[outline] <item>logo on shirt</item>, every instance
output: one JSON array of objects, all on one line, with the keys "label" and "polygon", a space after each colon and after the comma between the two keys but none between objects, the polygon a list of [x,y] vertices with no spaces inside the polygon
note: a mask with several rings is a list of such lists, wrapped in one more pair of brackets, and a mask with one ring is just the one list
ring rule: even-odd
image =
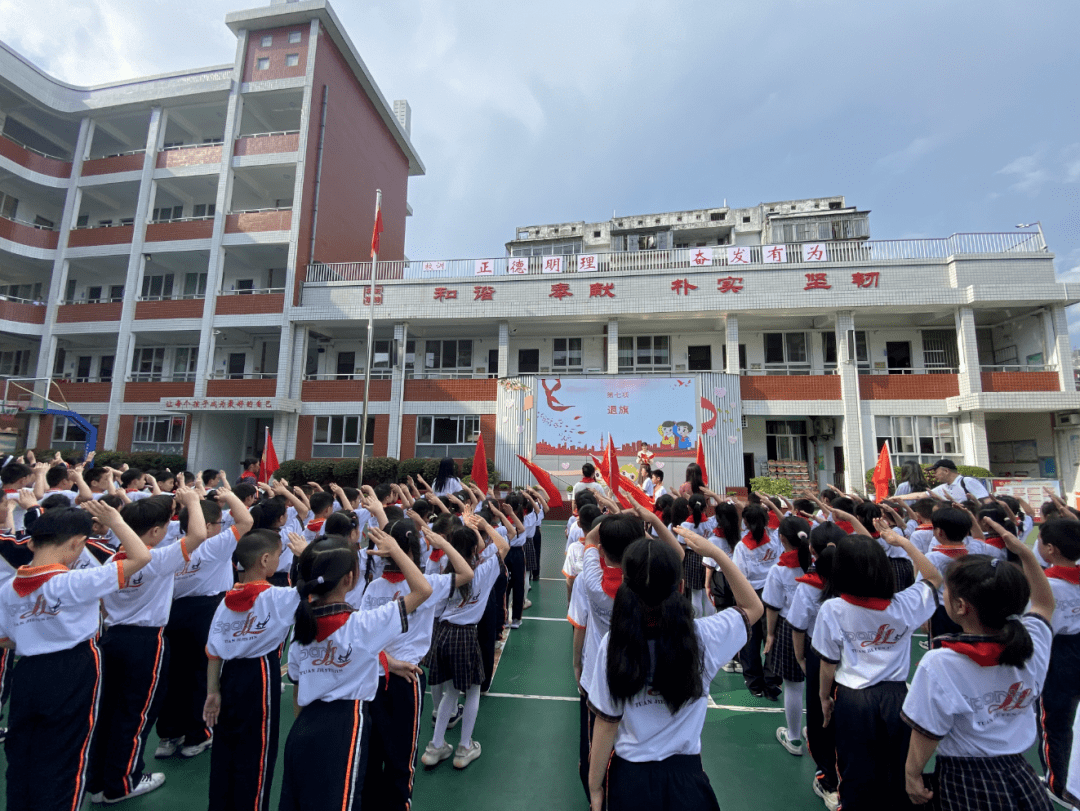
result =
[{"label": "logo on shirt", "polygon": [[30,619],[35,617],[52,616],[56,616],[60,614],[61,602],[60,598],[53,605],[49,606],[46,601],[43,595],[39,595],[36,600],[32,609],[20,615],[19,619]]},{"label": "logo on shirt", "polygon": [[198,572],[201,567],[202,559],[193,562],[189,560],[185,562],[184,568],[175,574],[175,577],[178,578]]},{"label": "logo on shirt", "polygon": [[844,638],[849,642],[853,643],[858,642],[860,647],[865,648],[896,645],[904,639],[904,634],[887,624],[883,624],[875,631],[868,632],[864,631],[842,631]]},{"label": "logo on shirt", "polygon": [[127,589],[138,589],[143,585],[144,579],[143,572],[140,571],[130,578],[124,588]]},{"label": "logo on shirt", "polygon": [[770,562],[774,560],[778,557],[775,550],[772,546],[767,546],[764,554],[760,560],[760,562],[765,563]]},{"label": "logo on shirt", "polygon": [[[989,713],[1001,712],[1011,712],[1025,709],[1033,703],[1036,697],[1031,689],[1025,687],[1023,682],[1018,682],[1011,685],[1007,691],[995,691],[991,700],[1000,702],[986,707]],[[989,695],[983,698],[989,698]]]},{"label": "logo on shirt", "polygon": [[332,640],[328,640],[326,644],[325,648],[317,648],[313,650],[311,655],[312,659],[311,664],[316,667],[329,666],[340,668],[346,667],[351,662],[352,648],[351,644],[343,654],[338,654],[337,649]]},{"label": "logo on shirt", "polygon": [[213,630],[219,633],[226,633],[230,630],[233,630],[232,637],[236,638],[246,636],[256,636],[266,631],[272,615],[268,614],[266,618],[260,622],[254,612],[249,612],[242,622],[222,622],[217,624]]}]

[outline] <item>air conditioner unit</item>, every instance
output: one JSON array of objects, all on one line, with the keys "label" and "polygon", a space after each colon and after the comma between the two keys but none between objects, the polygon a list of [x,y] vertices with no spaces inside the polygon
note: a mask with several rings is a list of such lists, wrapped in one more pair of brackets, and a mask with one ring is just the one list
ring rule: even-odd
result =
[{"label": "air conditioner unit", "polygon": [[1060,420],[1063,424],[1076,425],[1080,424],[1080,414],[1074,414],[1068,414],[1062,415]]},{"label": "air conditioner unit", "polygon": [[835,422],[833,418],[827,417],[818,417],[813,419],[813,430],[815,435],[820,439],[827,439],[835,436]]}]

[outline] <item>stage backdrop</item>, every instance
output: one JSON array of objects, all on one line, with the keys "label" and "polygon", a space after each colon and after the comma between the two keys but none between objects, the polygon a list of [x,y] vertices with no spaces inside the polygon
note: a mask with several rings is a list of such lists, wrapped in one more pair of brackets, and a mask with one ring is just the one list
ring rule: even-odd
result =
[{"label": "stage backdrop", "polygon": [[668,456],[694,456],[699,428],[695,381],[694,377],[610,378],[538,378],[535,454],[583,457],[589,452],[600,453],[606,444],[608,432],[613,436],[616,452],[621,460],[632,461],[642,442],[648,443],[654,454]]}]

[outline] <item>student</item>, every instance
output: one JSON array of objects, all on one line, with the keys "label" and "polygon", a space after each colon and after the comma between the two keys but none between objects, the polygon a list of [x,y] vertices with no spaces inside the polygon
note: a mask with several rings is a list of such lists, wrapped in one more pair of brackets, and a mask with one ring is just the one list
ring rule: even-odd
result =
[{"label": "student", "polygon": [[[12,675],[12,696],[6,751],[7,764],[6,807],[10,809],[80,808],[85,787],[87,758],[97,727],[102,681],[102,667],[98,639],[101,597],[114,592],[140,573],[150,561],[150,553],[137,535],[128,528],[114,509],[95,503],[85,508],[59,508],[38,519],[28,544],[33,556],[30,564],[19,568],[10,586],[0,589],[0,646],[17,649],[20,657]],[[72,570],[92,529],[94,517],[115,531],[126,555],[103,566]],[[164,776],[151,777],[160,786]]]},{"label": "student", "polygon": [[113,472],[111,468],[96,465],[84,474],[84,479],[90,490],[92,499],[97,500],[115,491],[115,483],[113,477]]},{"label": "student", "polygon": [[[425,663],[429,668],[429,682],[433,685],[443,685],[433,739],[429,742],[421,759],[424,766],[433,767],[453,755],[453,766],[462,770],[481,755],[481,746],[472,737],[478,712],[481,686],[485,679],[484,667],[478,642],[476,624],[484,613],[489,592],[499,574],[499,560],[507,556],[509,545],[487,522],[477,516],[471,516],[466,519],[468,526],[455,531],[449,540],[474,570],[473,581],[454,591],[437,627]],[[456,749],[444,740],[449,719],[456,714],[456,705],[462,692],[465,696],[460,745]],[[486,535],[487,539],[481,539],[480,530]]]},{"label": "student", "polygon": [[[1016,524],[1007,517],[1005,512],[999,504],[995,503],[979,510],[977,517],[979,523],[988,518],[1019,537],[1022,533],[1018,531]],[[982,554],[987,554],[995,558],[1003,560],[1008,559],[1008,553],[1004,541],[993,532],[984,532],[981,539],[982,546],[978,551]]]},{"label": "student", "polygon": [[508,573],[507,594],[509,598],[510,618],[510,629],[520,629],[525,598],[525,561],[524,546],[529,535],[535,531],[537,519],[533,501],[521,492],[517,497],[520,507],[515,509],[522,521],[525,531],[509,542],[509,551],[505,558],[505,563]]},{"label": "student", "polygon": [[942,581],[940,573],[905,537],[888,528],[882,520],[878,528],[886,542],[903,546],[923,578],[901,593],[895,593],[895,578],[888,558],[876,540],[864,535],[849,535],[837,542],[829,592],[837,595],[821,604],[812,635],[814,650],[821,659],[819,693],[825,725],[835,724],[840,803],[848,811],[856,811],[907,808],[904,786],[904,766],[910,729],[900,720],[900,711],[907,688],[905,683],[910,669],[911,635],[932,615],[938,603],[937,591]]},{"label": "student", "polygon": [[[408,616],[409,630],[389,642],[382,651],[388,659],[385,679],[381,679],[375,698],[369,704],[372,726],[361,808],[407,811],[410,807],[426,680],[419,663],[430,646],[437,612],[445,607],[456,588],[472,581],[473,571],[462,556],[442,537],[430,531],[425,524],[423,534],[432,548],[443,551],[452,566],[448,574],[424,575],[432,590],[432,596]],[[366,586],[359,604],[361,611],[374,610],[409,592],[404,573],[390,560],[381,576]],[[421,530],[417,530],[410,519],[392,522],[385,530],[415,563],[419,562]],[[403,672],[389,668],[389,660],[395,661]]]},{"label": "student", "polygon": [[147,475],[141,470],[137,468],[130,468],[121,474],[120,480],[121,486],[125,493],[127,498],[132,502],[150,497],[150,496],[159,494],[150,492],[145,489],[147,485]]},{"label": "student", "polygon": [[[965,511],[957,507],[945,506],[935,511],[932,520],[935,542],[928,551],[926,556],[939,572],[943,581],[952,562],[967,555],[972,551],[981,552],[981,546],[973,546],[975,542],[968,537],[972,527],[972,517]],[[949,616],[945,606],[940,604],[940,600],[930,622],[930,640],[939,635],[960,633],[961,629]],[[939,599],[942,593],[939,586]]]},{"label": "student", "polygon": [[[934,647],[919,663],[901,714],[911,730],[905,770],[907,795],[920,806],[931,800],[944,811],[975,809],[1052,809],[1050,801],[1023,753],[1036,741],[1035,704],[1043,689],[1052,647],[1051,617],[1055,609],[1054,592],[1031,550],[997,522],[986,522],[1021,560],[1022,568],[984,555],[970,555],[957,561],[948,569],[944,602],[951,618],[963,629],[961,634],[934,639]],[[937,760],[930,788],[922,771],[936,750]]]},{"label": "student", "polygon": [[[33,469],[18,462],[10,462],[0,470],[0,482],[2,482],[6,499],[18,502],[19,491],[25,488],[33,487],[36,498],[40,499],[44,493],[44,479],[46,467],[42,465],[40,469],[40,475]],[[13,531],[17,536],[24,531],[24,521],[26,509],[23,505],[17,503],[12,513]]]},{"label": "student", "polygon": [[1071,774],[1069,759],[1073,743],[1072,721],[1080,703],[1080,573],[1077,562],[1080,557],[1080,522],[1064,519],[1056,519],[1043,523],[1038,540],[1038,554],[1050,565],[1045,571],[1055,598],[1055,606],[1051,621],[1053,640],[1043,693],[1040,697],[1037,718],[1040,722],[1041,745],[1038,749],[1047,787],[1056,799],[1062,800]]},{"label": "student", "polygon": [[[708,500],[704,495],[692,494],[689,499],[682,497],[675,499],[671,509],[671,526],[680,526],[695,534],[710,538],[715,522],[706,516]],[[714,608],[707,595],[705,569],[703,559],[691,550],[687,549],[683,558],[684,574],[684,593],[690,601],[696,616],[707,616],[714,613]]]},{"label": "student", "polygon": [[275,573],[281,552],[279,533],[264,529],[250,531],[239,539],[231,556],[240,580],[230,588],[214,613],[207,640],[207,688],[202,718],[212,730],[217,745],[211,751],[209,790],[209,811],[237,809],[268,811],[279,737],[280,677],[279,647],[290,632],[300,594],[293,588],[271,586],[267,579]]},{"label": "student", "polygon": [[921,465],[914,461],[907,461],[901,467],[900,480],[895,491],[896,497],[917,493],[926,493],[929,489]]},{"label": "student", "polygon": [[335,497],[331,493],[320,491],[312,494],[309,499],[309,520],[304,530],[304,538],[310,543],[323,532],[323,526],[327,518],[334,513]]},{"label": "student", "polygon": [[321,538],[307,547],[298,560],[296,589],[301,597],[295,613],[294,640],[289,649],[288,674],[295,684],[294,707],[297,714],[285,744],[280,810],[297,811],[314,808],[360,809],[370,732],[369,702],[375,697],[380,674],[379,654],[391,640],[409,630],[408,616],[430,597],[433,589],[412,560],[388,534],[374,528],[367,534],[380,552],[391,558],[405,576],[410,592],[370,611],[358,611],[343,601],[360,576],[356,552],[346,540],[334,537]]},{"label": "student", "polygon": [[568,600],[571,598],[573,586],[576,579],[581,573],[584,559],[584,539],[595,524],[601,517],[601,510],[593,504],[586,504],[578,513],[577,521],[574,532],[570,535],[573,539],[568,542],[566,554],[561,572],[566,577]]},{"label": "student", "polygon": [[[775,533],[767,528],[767,516],[765,508],[758,504],[750,504],[741,512],[747,531],[735,546],[732,560],[760,596],[769,570],[775,566],[782,551],[781,543]],[[756,697],[763,697],[775,702],[779,699],[781,678],[771,672],[764,672],[761,651],[765,637],[764,620],[752,624],[749,637],[739,656],[746,687]]]},{"label": "student", "polygon": [[663,471],[659,469],[655,469],[650,472],[650,476],[653,486],[650,496],[656,501],[668,492],[663,485],[664,475]]},{"label": "student", "polygon": [[[52,495],[60,495],[67,499],[68,506],[74,506],[75,499],[82,496],[82,492],[75,492],[72,488],[76,485],[75,470],[64,465],[57,465],[48,469],[46,473],[46,482],[47,488],[42,498]],[[87,497],[81,500],[89,500],[90,496],[87,492]],[[78,480],[81,481],[81,475]]]},{"label": "student", "polygon": [[934,510],[941,503],[931,498],[920,498],[911,505],[911,509],[916,514],[918,522],[910,535],[910,541],[925,555],[934,543],[934,528],[932,522]]},{"label": "student", "polygon": [[690,605],[679,592],[683,568],[676,551],[662,541],[648,537],[632,543],[623,555],[623,578],[612,607],[611,631],[602,639],[588,684],[589,706],[596,716],[590,759],[589,789],[592,811],[600,811],[606,799],[608,808],[629,811],[663,808],[717,809],[717,800],[701,763],[701,735],[707,710],[709,686],[717,671],[749,638],[749,627],[760,620],[763,610],[751,584],[726,555],[711,542],[680,527],[675,531],[693,552],[717,560],[732,589],[738,607],[694,621]]},{"label": "student", "polygon": [[200,477],[204,488],[209,491],[218,487],[223,481],[223,477],[221,471],[216,469],[206,469],[201,472]]},{"label": "student", "polygon": [[586,490],[591,490],[597,493],[603,494],[603,486],[598,483],[595,478],[596,471],[595,466],[591,463],[587,462],[582,465],[582,479],[574,485],[572,492],[572,497],[576,503],[579,493]]},{"label": "student", "polygon": [[242,471],[237,481],[237,484],[244,483],[256,484],[260,465],[260,459],[256,457],[247,457],[241,461]]},{"label": "student", "polygon": [[444,496],[457,493],[463,489],[463,485],[457,474],[457,467],[455,462],[450,456],[440,460],[436,475],[432,482],[432,490],[435,496]]},{"label": "student", "polygon": [[[721,501],[715,508],[714,516],[713,541],[731,558],[734,553],[734,548],[741,536],[741,512],[738,506],[728,501]],[[719,610],[733,605],[722,574],[717,563],[710,558],[704,559],[706,579],[706,590],[715,608]],[[725,672],[741,672],[741,664],[738,671],[725,667]]]},{"label": "student", "polygon": [[764,649],[767,656],[766,669],[783,680],[785,718],[788,726],[776,728],[776,738],[791,755],[801,756],[803,752],[802,738],[803,694],[801,685],[805,678],[802,668],[796,658],[792,640],[792,628],[787,618],[797,584],[797,579],[805,575],[811,565],[810,526],[805,519],[788,515],[780,523],[778,533],[783,549],[776,565],[768,571],[761,596],[766,612],[766,637]]}]

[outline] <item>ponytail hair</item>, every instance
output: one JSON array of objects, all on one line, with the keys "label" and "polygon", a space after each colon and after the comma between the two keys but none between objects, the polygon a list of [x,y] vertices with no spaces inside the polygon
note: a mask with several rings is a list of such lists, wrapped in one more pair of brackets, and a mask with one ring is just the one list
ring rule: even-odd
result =
[{"label": "ponytail hair", "polygon": [[689,507],[695,527],[700,527],[704,520],[704,516],[708,503],[706,498],[702,494],[695,493],[688,498]]},{"label": "ponytail hair", "polygon": [[715,515],[718,529],[732,550],[740,537],[740,528],[738,511],[733,505],[727,502],[723,502],[716,506]]},{"label": "ponytail hair", "polygon": [[820,601],[839,596],[839,592],[832,586],[832,578],[835,562],[836,544],[847,537],[846,533],[833,522],[826,521],[813,528],[810,534],[810,541],[811,547],[816,557],[815,564],[815,571],[823,582],[824,587],[820,597]]},{"label": "ponytail hair", "polygon": [[768,515],[766,509],[757,504],[750,504],[743,511],[742,517],[752,538],[757,542],[760,542],[764,536],[767,527],[768,519]]},{"label": "ponytail hair", "polygon": [[[408,557],[419,567],[421,552],[418,534],[412,521],[408,519],[402,519],[388,523],[384,531],[391,535]],[[387,561],[387,566],[392,570],[398,570],[397,566],[392,561]]]},{"label": "ponytail hair", "polygon": [[297,642],[303,645],[309,644],[316,639],[317,628],[312,601],[319,602],[320,598],[335,590],[345,576],[351,573],[356,574],[358,569],[358,560],[352,545],[345,539],[339,536],[324,536],[315,540],[304,551],[298,560],[296,588],[300,596],[300,602],[295,613],[294,635]]},{"label": "ponytail hair", "polygon": [[670,509],[670,520],[667,522],[669,526],[677,526],[687,521],[691,515],[691,509],[688,500],[682,496],[674,500]]},{"label": "ponytail hair", "polygon": [[986,555],[972,554],[953,561],[947,570],[946,583],[950,598],[961,598],[972,606],[982,624],[998,631],[994,640],[1004,645],[999,661],[1004,665],[1022,667],[1034,653],[1033,641],[1019,618],[1030,598],[1030,587],[1021,569],[1007,562],[996,560]]},{"label": "ponytail hair", "polygon": [[659,512],[662,522],[669,527],[672,523],[672,513],[673,505],[675,501],[674,497],[667,493],[655,500],[655,510]]},{"label": "ponytail hair", "polygon": [[[474,529],[458,525],[449,535],[447,539],[451,546],[468,562],[471,567],[476,568],[476,553],[479,537]],[[462,606],[470,599],[472,592],[472,582],[459,585],[457,592],[461,599]]]},{"label": "ponytail hair", "polygon": [[[663,697],[672,715],[687,703],[704,696],[702,682],[703,657],[695,630],[692,607],[678,589],[683,574],[682,565],[674,550],[658,539],[644,538],[631,543],[623,557],[623,580],[616,594],[612,608],[606,675],[612,696],[627,701],[649,686]],[[650,652],[650,640],[655,645]]]},{"label": "ponytail hair", "polygon": [[779,534],[797,553],[800,568],[805,572],[809,570],[812,562],[810,543],[810,526],[806,520],[798,516],[788,515],[781,520],[779,528]]}]

